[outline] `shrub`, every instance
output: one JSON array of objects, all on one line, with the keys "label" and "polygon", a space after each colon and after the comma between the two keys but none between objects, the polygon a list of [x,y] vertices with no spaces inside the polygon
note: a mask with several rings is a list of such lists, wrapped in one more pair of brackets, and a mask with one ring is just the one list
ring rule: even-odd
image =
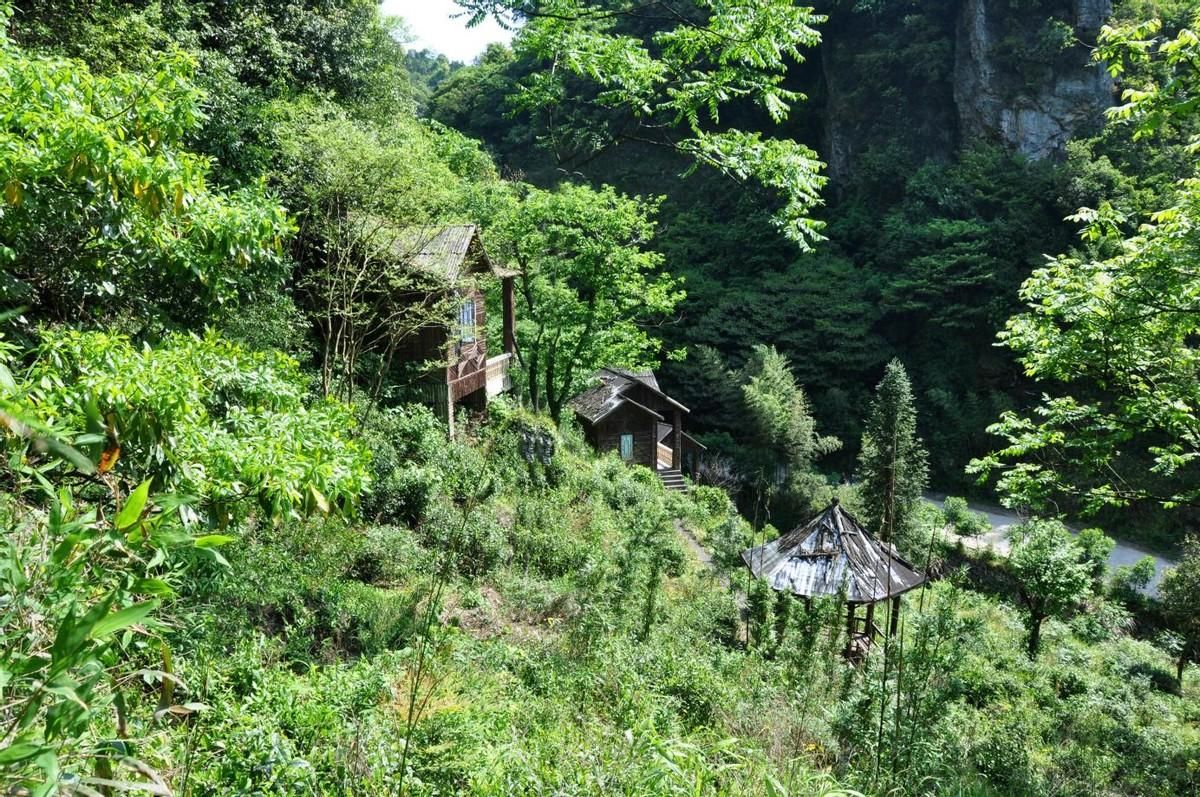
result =
[{"label": "shrub", "polygon": [[433,555],[419,544],[414,533],[408,528],[396,526],[374,526],[365,530],[363,544],[356,552],[349,572],[355,578],[364,582],[379,585],[396,585],[417,574],[429,571],[433,565]]},{"label": "shrub", "polygon": [[981,535],[991,530],[991,524],[986,514],[970,510],[967,500],[961,497],[949,496],[943,502],[942,515],[945,523],[953,527],[959,535],[972,537]]},{"label": "shrub", "polygon": [[1097,597],[1089,601],[1085,609],[1077,614],[1070,622],[1072,630],[1082,639],[1090,643],[1096,643],[1117,638],[1130,632],[1134,624],[1133,616],[1121,603]]},{"label": "shrub", "polygon": [[580,524],[552,494],[549,498],[530,495],[518,502],[509,537],[513,563],[521,567],[532,567],[541,574],[551,577],[559,576],[579,566],[599,541],[585,524]]},{"label": "shrub", "polygon": [[444,427],[429,408],[412,405],[379,411],[369,406],[359,407],[359,415],[362,420],[361,436],[371,452],[374,481],[371,492],[363,499],[363,513],[377,522],[414,524],[424,517],[443,482],[443,473],[438,465],[449,444]]}]

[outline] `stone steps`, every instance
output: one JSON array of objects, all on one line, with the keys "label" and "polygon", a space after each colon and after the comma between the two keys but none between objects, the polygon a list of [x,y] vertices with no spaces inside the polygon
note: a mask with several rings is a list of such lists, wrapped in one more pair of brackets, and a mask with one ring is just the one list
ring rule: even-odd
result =
[{"label": "stone steps", "polygon": [[679,470],[671,469],[659,469],[658,474],[664,485],[667,490],[680,491],[686,492],[688,489],[687,484],[682,474]]}]

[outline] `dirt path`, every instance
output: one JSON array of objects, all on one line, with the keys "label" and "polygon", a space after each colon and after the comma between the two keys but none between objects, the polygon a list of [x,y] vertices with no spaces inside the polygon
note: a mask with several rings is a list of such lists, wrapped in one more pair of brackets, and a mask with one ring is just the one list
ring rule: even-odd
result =
[{"label": "dirt path", "polygon": [[684,525],[681,520],[675,519],[674,524],[677,533],[687,549],[692,552],[702,567],[712,570],[714,567],[711,553],[706,549]]},{"label": "dirt path", "polygon": [[[1007,556],[1011,546],[1008,535],[1011,529],[1026,519],[1020,513],[995,505],[973,501],[969,503],[970,509],[985,514],[991,525],[990,531],[977,537],[958,537],[966,547],[977,549],[993,548],[997,553]],[[1155,576],[1145,590],[1146,594],[1155,595],[1163,570],[1176,565],[1175,561],[1134,544],[1114,537],[1116,545],[1108,560],[1110,568],[1133,564],[1146,556],[1151,556],[1155,561],[1156,569]],[[926,500],[940,507],[945,494],[928,492],[924,494]],[[1072,532],[1078,533],[1079,527],[1068,525]]]}]

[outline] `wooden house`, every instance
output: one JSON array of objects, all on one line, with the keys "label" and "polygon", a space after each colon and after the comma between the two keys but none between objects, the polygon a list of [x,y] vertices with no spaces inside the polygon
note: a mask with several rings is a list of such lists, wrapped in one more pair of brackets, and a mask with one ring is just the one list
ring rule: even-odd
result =
[{"label": "wooden house", "polygon": [[[742,551],[741,557],[751,573],[777,591],[786,591],[809,602],[814,597],[843,595],[847,605],[847,657],[856,659],[865,654],[873,639],[883,636],[874,619],[876,603],[891,601],[887,634],[894,635],[897,630],[902,595],[926,582],[927,578],[901,557],[893,545],[877,540],[834,499],[829,508],[807,523],[765,544]],[[857,608],[866,607],[863,616],[857,617]]]},{"label": "wooden house", "polygon": [[570,400],[569,405],[582,425],[588,440],[598,451],[616,451],[628,464],[639,464],[657,471],[669,488],[684,488],[683,474],[694,475],[705,447],[683,431],[683,417],[689,413],[688,408],[662,391],[653,372],[648,370],[635,372],[606,368],[594,374],[594,386]]},{"label": "wooden house", "polygon": [[[434,408],[438,415],[447,422],[453,436],[455,408],[460,406],[483,411],[489,398],[512,388],[509,370],[516,351],[514,281],[520,272],[498,267],[487,255],[475,225],[450,225],[434,227],[411,228],[402,232],[391,246],[410,268],[428,277],[433,292],[440,293],[438,306],[450,308],[445,322],[427,324],[406,339],[396,352],[396,361],[400,363],[433,363],[433,367],[417,386],[419,397]],[[503,313],[501,351],[489,350],[483,284],[488,278],[500,281]]]}]

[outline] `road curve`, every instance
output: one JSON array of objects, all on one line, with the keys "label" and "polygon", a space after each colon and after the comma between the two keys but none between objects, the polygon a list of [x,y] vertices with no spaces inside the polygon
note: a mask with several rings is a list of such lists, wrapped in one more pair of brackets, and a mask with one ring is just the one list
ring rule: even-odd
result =
[{"label": "road curve", "polygon": [[[1011,546],[1008,537],[1009,529],[1025,520],[1019,513],[1000,506],[970,501],[969,509],[986,515],[991,525],[991,531],[977,537],[959,537],[966,547],[981,549],[990,547],[1002,555],[1007,555]],[[1133,564],[1148,555],[1154,559],[1156,567],[1155,576],[1145,590],[1146,594],[1155,594],[1164,569],[1175,566],[1175,561],[1134,544],[1115,537],[1116,544],[1109,558],[1109,568]],[[923,497],[940,508],[946,496],[942,493],[926,492]],[[1079,528],[1068,525],[1073,533],[1077,533]]]}]

